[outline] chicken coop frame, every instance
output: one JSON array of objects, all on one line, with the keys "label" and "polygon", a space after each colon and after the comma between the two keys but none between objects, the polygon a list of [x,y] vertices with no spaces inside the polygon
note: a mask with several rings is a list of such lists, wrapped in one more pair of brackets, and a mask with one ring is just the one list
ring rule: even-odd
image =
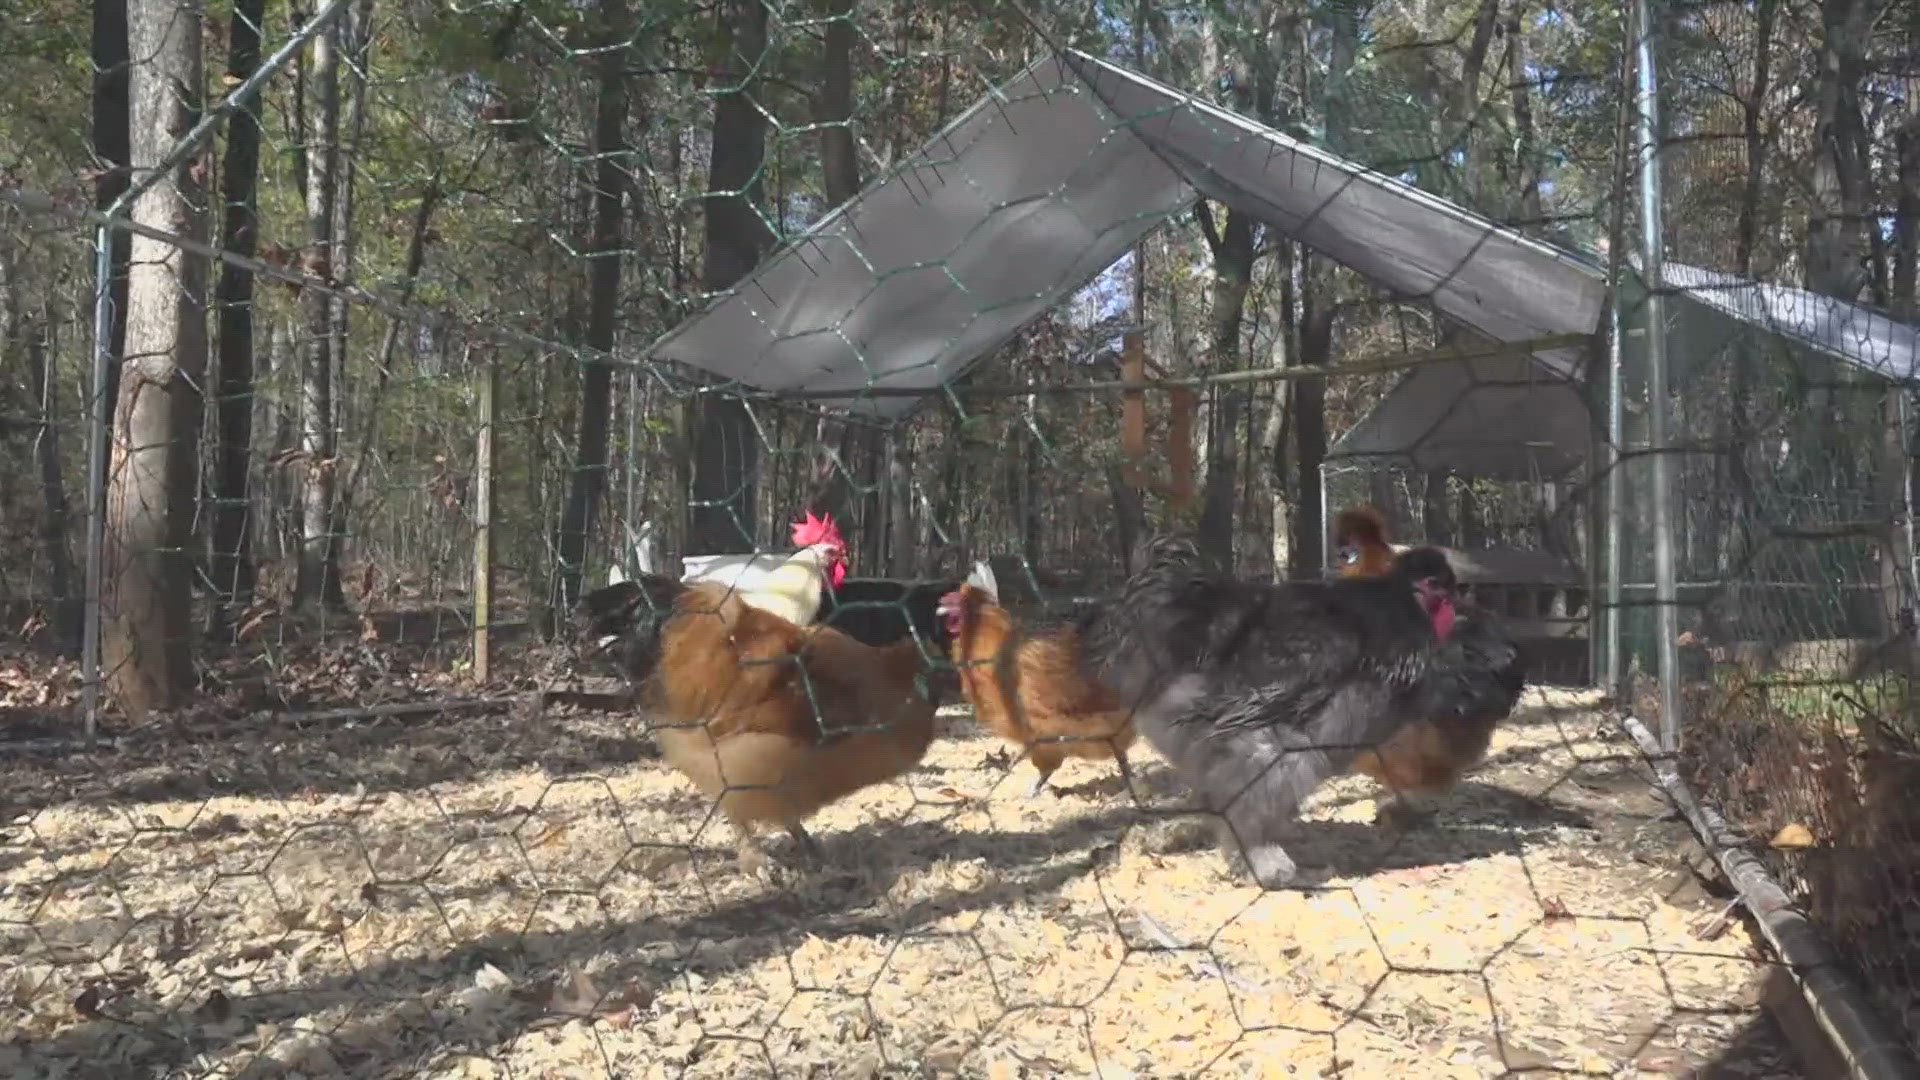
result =
[{"label": "chicken coop frame", "polygon": [[[1667,385],[1681,388],[1710,348],[1737,348],[1751,361],[1777,353],[1800,366],[1826,364],[1883,385],[1911,384],[1920,368],[1920,341],[1913,329],[1867,309],[1787,287],[1751,283],[1662,260],[1657,247],[1628,266],[1543,241],[1098,57],[1063,47],[1042,56],[990,92],[888,174],[763,261],[751,275],[653,344],[647,356],[716,375],[735,391],[805,400],[886,421],[919,407],[1022,328],[1081,289],[1148,234],[1204,197],[1222,201],[1361,274],[1395,296],[1426,301],[1487,344],[1458,356],[1420,356],[1385,399],[1331,447],[1322,477],[1388,472],[1472,483],[1561,486],[1586,570],[1548,570],[1563,592],[1583,583],[1595,600],[1557,622],[1585,624],[1591,675],[1616,686],[1632,666],[1659,667],[1636,617],[1668,594],[1654,581],[1657,447],[1651,414],[1671,396],[1651,393],[1655,340],[1675,361]],[[1678,744],[1677,710],[1666,711],[1661,726],[1668,746]],[[1652,256],[1662,287],[1646,290],[1640,273]]]},{"label": "chicken coop frame", "polygon": [[[1878,312],[1785,287],[1743,281],[1657,259],[1649,276],[1533,237],[1100,58],[1063,47],[1045,54],[985,96],[922,148],[760,264],[747,278],[648,348],[644,359],[693,367],[727,381],[713,389],[805,400],[886,421],[914,410],[1202,196],[1237,208],[1401,297],[1422,300],[1491,344],[1464,358],[1426,357],[1331,451],[1322,475],[1388,473],[1512,484],[1563,483],[1584,526],[1590,628],[1597,678],[1637,712],[1636,670],[1652,672],[1668,705],[1659,711],[1669,751],[1681,732],[1677,703],[1737,653],[1832,641],[1866,641],[1911,622],[1920,564],[1915,542],[1915,390],[1920,381],[1920,334]],[[102,268],[113,229],[179,242],[126,218],[141,190],[163,180],[348,4],[325,4],[110,209],[79,215],[97,225]],[[98,707],[102,485],[112,410],[92,409],[84,680],[90,723]],[[1799,490],[1770,501],[1751,480],[1756,468],[1789,473],[1808,447],[1820,458],[1794,477]],[[323,289],[328,283],[200,245],[198,250],[274,278]],[[1870,460],[1844,452],[1837,435],[1873,427]],[[1657,610],[1701,644],[1665,650]],[[95,401],[113,357],[98,333]],[[1806,597],[1836,572],[1847,584],[1842,596]],[[1662,543],[1671,548],[1666,582],[1653,573]],[[55,210],[46,201],[8,193],[28,210]],[[98,313],[105,326],[110,290],[100,288]],[[1657,480],[1657,462],[1670,462],[1671,486]]]},{"label": "chicken coop frame", "polygon": [[[1056,49],[989,93],[917,153],[772,256],[739,285],[655,343],[649,357],[703,370],[738,387],[817,402],[883,420],[909,413],[1035,319],[1085,286],[1144,236],[1204,196],[1243,212],[1404,298],[1423,300],[1492,347],[1418,359],[1383,401],[1334,444],[1323,466],[1318,521],[1325,527],[1332,479],[1393,473],[1444,482],[1551,490],[1563,498],[1560,552],[1580,557],[1520,572],[1532,594],[1558,597],[1508,610],[1551,636],[1584,630],[1585,678],[1611,688],[1630,713],[1659,718],[1646,751],[1675,754],[1700,680],[1729,650],[1703,654],[1699,644],[1729,630],[1764,639],[1766,651],[1809,638],[1898,636],[1913,620],[1915,588],[1913,391],[1920,376],[1920,334],[1860,305],[1665,261],[1651,35],[1641,34],[1638,63],[1640,241],[1631,260],[1622,216],[1607,259],[1544,242],[1117,65],[1071,49]],[[1860,505],[1844,523],[1809,499],[1785,513],[1746,492],[1727,498],[1721,482],[1759,467],[1756,422],[1831,448],[1841,427],[1879,427],[1874,452],[1825,477]],[[1802,988],[1864,1076],[1897,1071],[1898,1045],[1829,985],[1809,978]],[[1805,594],[1837,571],[1866,616],[1837,617],[1817,604],[1777,605],[1781,594]],[[1499,581],[1516,552],[1457,552],[1466,580]],[[1766,581],[1766,557],[1800,545],[1794,581]],[[1853,538],[1843,569],[1804,551],[1839,534]],[[1768,927],[1789,962],[1813,964],[1792,928]],[[1731,511],[1752,547],[1737,554],[1723,541]],[[1765,895],[1785,895],[1730,863],[1734,878]],[[1770,392],[1776,407],[1764,422],[1742,414]],[[1780,468],[1795,452],[1790,434],[1775,449]],[[1624,157],[1617,178],[1621,192],[1635,184]],[[1754,616],[1774,597],[1776,618]]]}]

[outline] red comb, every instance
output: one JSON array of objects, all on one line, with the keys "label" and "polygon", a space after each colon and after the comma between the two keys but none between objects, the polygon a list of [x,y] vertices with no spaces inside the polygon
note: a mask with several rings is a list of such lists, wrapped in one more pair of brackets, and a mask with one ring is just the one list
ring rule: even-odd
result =
[{"label": "red comb", "polygon": [[821,543],[844,544],[841,534],[830,515],[824,514],[817,517],[809,510],[801,520],[794,523],[792,527],[792,542],[799,547],[806,547]]}]

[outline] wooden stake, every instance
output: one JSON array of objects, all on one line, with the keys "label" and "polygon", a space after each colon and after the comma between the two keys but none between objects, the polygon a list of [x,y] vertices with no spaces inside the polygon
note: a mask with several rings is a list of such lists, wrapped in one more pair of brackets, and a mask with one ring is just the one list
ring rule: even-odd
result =
[{"label": "wooden stake", "polygon": [[473,639],[472,671],[475,684],[484,684],[489,680],[491,600],[491,531],[493,522],[494,424],[497,369],[487,356],[479,387],[479,428],[476,443],[475,527],[473,561]]}]

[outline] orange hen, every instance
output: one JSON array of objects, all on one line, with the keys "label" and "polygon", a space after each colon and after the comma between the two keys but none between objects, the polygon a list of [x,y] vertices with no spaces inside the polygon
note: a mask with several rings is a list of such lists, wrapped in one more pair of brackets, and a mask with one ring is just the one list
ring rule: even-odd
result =
[{"label": "orange hen", "polygon": [[748,605],[723,584],[691,584],[675,599],[672,615],[661,628],[657,666],[643,687],[642,702],[659,726],[656,735],[666,760],[718,804],[737,832],[742,865],[757,870],[766,858],[753,833],[757,825],[781,825],[810,853],[819,849],[801,823],[822,807],[863,788],[892,779],[919,763],[931,742],[936,704],[925,687],[929,661],[920,643],[911,637],[883,647],[868,646],[828,626],[803,627]]},{"label": "orange hen", "polygon": [[1116,761],[1123,779],[1130,781],[1126,752],[1137,736],[1128,711],[1110,691],[1089,681],[1081,672],[1078,632],[1072,625],[1029,634],[983,590],[968,583],[941,599],[940,613],[946,617],[952,659],[959,672],[962,691],[983,724],[1022,751],[1039,773],[1026,794],[1031,799],[1045,790],[1052,774],[1069,758]]},{"label": "orange hen", "polygon": [[1386,526],[1383,516],[1372,507],[1361,506],[1341,510],[1334,518],[1334,538],[1337,551],[1341,557],[1340,575],[1347,577],[1376,577],[1385,575],[1392,569],[1395,553],[1386,540]]}]

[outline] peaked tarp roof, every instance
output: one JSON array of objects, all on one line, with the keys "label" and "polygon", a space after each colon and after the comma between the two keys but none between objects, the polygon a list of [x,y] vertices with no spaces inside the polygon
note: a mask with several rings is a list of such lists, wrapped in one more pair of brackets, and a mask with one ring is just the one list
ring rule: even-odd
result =
[{"label": "peaked tarp roof", "polygon": [[[1433,196],[1154,81],[1082,53],[1065,51],[1042,57],[981,100],[901,165],[763,262],[746,281],[656,343],[649,355],[681,362],[750,386],[817,397],[847,391],[826,403],[876,415],[898,415],[918,404],[913,397],[862,397],[866,387],[936,390],[1113,263],[1147,232],[1204,194],[1253,215],[1404,296],[1430,298],[1438,309],[1500,342],[1595,330],[1605,290],[1583,262]],[[1580,360],[1568,350],[1542,359],[1565,372]]]},{"label": "peaked tarp roof", "polygon": [[[1581,467],[1588,451],[1595,419],[1578,384],[1551,366],[1518,357],[1438,363],[1411,372],[1329,450],[1327,464],[1381,464],[1504,479],[1555,478]],[[1763,333],[1792,346],[1895,381],[1920,381],[1920,330],[1865,307],[1796,288],[1762,283],[1672,262],[1663,265],[1669,350],[1678,372],[1741,340],[1742,331]]]},{"label": "peaked tarp roof", "polygon": [[[763,390],[801,394],[872,416],[900,415],[924,400],[916,396],[868,396],[867,389],[936,391],[1112,264],[1144,234],[1204,195],[1246,212],[1406,298],[1425,298],[1445,314],[1497,343],[1596,331],[1604,311],[1605,273],[1599,262],[1532,239],[1446,201],[1123,68],[1073,50],[1044,56],[989,93],[908,159],[767,259],[733,290],[659,340],[649,352]],[[1563,475],[1585,461],[1592,422],[1576,381],[1585,358],[1577,347],[1427,365],[1412,372],[1331,450],[1330,459],[1386,456],[1419,468],[1507,478]],[[1920,357],[1913,329],[1876,314],[1791,289],[1747,283],[1670,264],[1667,284],[1687,291],[1668,306],[1674,328],[1726,339],[1738,325],[1757,326],[1893,377],[1914,378]]]}]

